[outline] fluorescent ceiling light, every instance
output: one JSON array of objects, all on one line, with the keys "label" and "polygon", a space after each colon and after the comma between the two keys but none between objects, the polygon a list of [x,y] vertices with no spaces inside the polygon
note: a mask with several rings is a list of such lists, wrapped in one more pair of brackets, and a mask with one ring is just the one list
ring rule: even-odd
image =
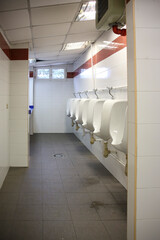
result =
[{"label": "fluorescent ceiling light", "polygon": [[81,42],[69,43],[65,44],[63,50],[73,50],[85,48],[88,44],[90,42],[86,41],[88,42]]},{"label": "fluorescent ceiling light", "polygon": [[76,21],[82,21],[93,20],[95,19],[95,15],[96,11],[95,9],[96,1],[91,1],[89,2],[83,3],[77,17],[76,18],[75,22]]}]

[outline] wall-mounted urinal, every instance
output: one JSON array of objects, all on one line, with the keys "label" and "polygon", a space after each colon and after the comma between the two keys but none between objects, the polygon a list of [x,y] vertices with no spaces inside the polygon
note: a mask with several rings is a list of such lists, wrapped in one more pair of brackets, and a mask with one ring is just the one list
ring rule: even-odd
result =
[{"label": "wall-mounted urinal", "polygon": [[85,120],[82,125],[85,129],[89,130],[91,136],[90,143],[93,144],[95,140],[93,136],[93,133],[95,129],[95,127],[98,127],[101,116],[102,106],[105,101],[106,100],[98,99],[91,99],[88,104],[86,113]]},{"label": "wall-mounted urinal", "polygon": [[112,140],[111,144],[117,149],[127,154],[127,101],[118,101],[113,107],[111,112],[110,127],[110,135],[112,139]]},{"label": "wall-mounted urinal", "polygon": [[112,139],[112,140],[111,144],[118,150],[123,152],[126,154],[126,158],[125,173],[127,176],[128,172],[128,166],[127,147],[127,112],[128,108],[127,105],[127,101],[121,101],[114,105],[114,106],[111,113],[110,128],[110,135]]},{"label": "wall-mounted urinal", "polygon": [[69,118],[70,117],[70,113],[72,101],[74,100],[74,98],[70,98],[69,100],[68,98],[66,109],[66,114]]},{"label": "wall-mounted urinal", "polygon": [[110,124],[111,112],[113,107],[116,103],[120,101],[121,100],[113,100],[109,99],[105,101],[102,108],[101,118],[100,127],[96,128],[95,129],[93,133],[94,133],[94,135],[104,140],[104,157],[108,157],[108,156],[110,152],[108,149],[108,141],[111,137],[110,136],[109,126]]},{"label": "wall-mounted urinal", "polygon": [[76,118],[76,114],[75,116],[76,112],[76,109],[80,101],[80,99],[74,99],[71,101],[70,108],[70,117],[72,120],[72,126],[74,126],[74,121]]},{"label": "wall-mounted urinal", "polygon": [[76,114],[75,112],[76,119],[75,117],[76,126],[76,130],[80,129],[78,128],[80,127],[78,126],[83,124],[83,118],[85,115],[86,112],[87,114],[87,107],[90,100],[88,99],[81,99],[76,109]]}]

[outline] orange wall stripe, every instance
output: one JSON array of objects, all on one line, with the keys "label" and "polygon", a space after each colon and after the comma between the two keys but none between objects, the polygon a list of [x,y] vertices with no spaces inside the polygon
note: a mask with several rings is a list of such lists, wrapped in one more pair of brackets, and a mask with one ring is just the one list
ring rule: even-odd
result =
[{"label": "orange wall stripe", "polygon": [[[110,43],[115,43],[116,48],[105,49],[105,48],[103,49],[93,56],[93,65],[97,64],[98,63],[107,58],[116,53],[122,49],[126,47],[126,36],[120,36],[113,41]],[[88,60],[73,72],[73,77],[75,77],[81,73],[85,70],[91,67],[92,66],[91,61],[91,59]]]},{"label": "orange wall stripe", "polygon": [[28,50],[27,48],[21,49],[12,49],[10,48],[2,34],[0,32],[0,47],[6,55],[10,60],[28,60],[29,54],[28,55]]}]

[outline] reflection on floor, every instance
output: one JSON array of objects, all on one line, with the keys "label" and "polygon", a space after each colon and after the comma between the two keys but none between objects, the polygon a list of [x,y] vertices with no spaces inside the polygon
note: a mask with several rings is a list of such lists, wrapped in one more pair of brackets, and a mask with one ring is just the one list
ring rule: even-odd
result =
[{"label": "reflection on floor", "polygon": [[11,168],[0,192],[0,240],[7,240],[74,240],[126,240],[126,195],[126,191],[122,186],[85,147],[73,134],[35,134],[31,139],[31,156],[29,168]]}]

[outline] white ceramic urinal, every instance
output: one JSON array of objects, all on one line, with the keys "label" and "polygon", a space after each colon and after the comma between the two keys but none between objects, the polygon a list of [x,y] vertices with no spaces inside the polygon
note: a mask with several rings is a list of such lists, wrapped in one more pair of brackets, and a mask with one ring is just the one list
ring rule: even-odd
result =
[{"label": "white ceramic urinal", "polygon": [[74,99],[71,101],[71,104],[70,107],[71,105],[70,110],[70,118],[73,120],[75,120],[76,116],[75,113],[76,115],[76,110],[78,103],[79,105],[80,99]]},{"label": "white ceramic urinal", "polygon": [[110,127],[109,125],[110,132],[110,136],[112,140],[111,144],[117,149],[125,153],[127,153],[127,101],[120,101],[115,104],[114,105],[111,112]]},{"label": "white ceramic urinal", "polygon": [[91,99],[88,104],[87,109],[86,115],[85,116],[85,120],[82,125],[83,127],[91,132],[95,131],[94,130],[93,123],[94,107],[97,101],[100,101],[97,99]]},{"label": "white ceramic urinal", "polygon": [[78,124],[82,125],[83,121],[82,119],[83,115],[84,113],[85,115],[85,111],[87,107],[87,105],[90,100],[88,99],[81,99],[79,104],[76,110],[76,115],[75,113],[76,117],[75,122]]},{"label": "white ceramic urinal", "polygon": [[100,99],[95,103],[94,107],[93,116],[93,126],[94,130],[93,133],[95,132],[99,132],[100,130],[101,122],[102,114],[103,104],[104,104],[106,100],[104,99]]},{"label": "white ceramic urinal", "polygon": [[98,138],[99,137],[105,141],[108,141],[110,139],[109,128],[111,113],[111,111],[115,103],[116,103],[120,100],[113,100],[110,99],[106,100],[103,104],[101,116],[101,119],[100,126],[96,127],[94,131],[94,136],[95,134]]},{"label": "white ceramic urinal", "polygon": [[66,114],[69,118],[70,117],[70,113],[72,101],[74,100],[74,98],[70,98],[69,100],[68,98],[66,109]]}]

